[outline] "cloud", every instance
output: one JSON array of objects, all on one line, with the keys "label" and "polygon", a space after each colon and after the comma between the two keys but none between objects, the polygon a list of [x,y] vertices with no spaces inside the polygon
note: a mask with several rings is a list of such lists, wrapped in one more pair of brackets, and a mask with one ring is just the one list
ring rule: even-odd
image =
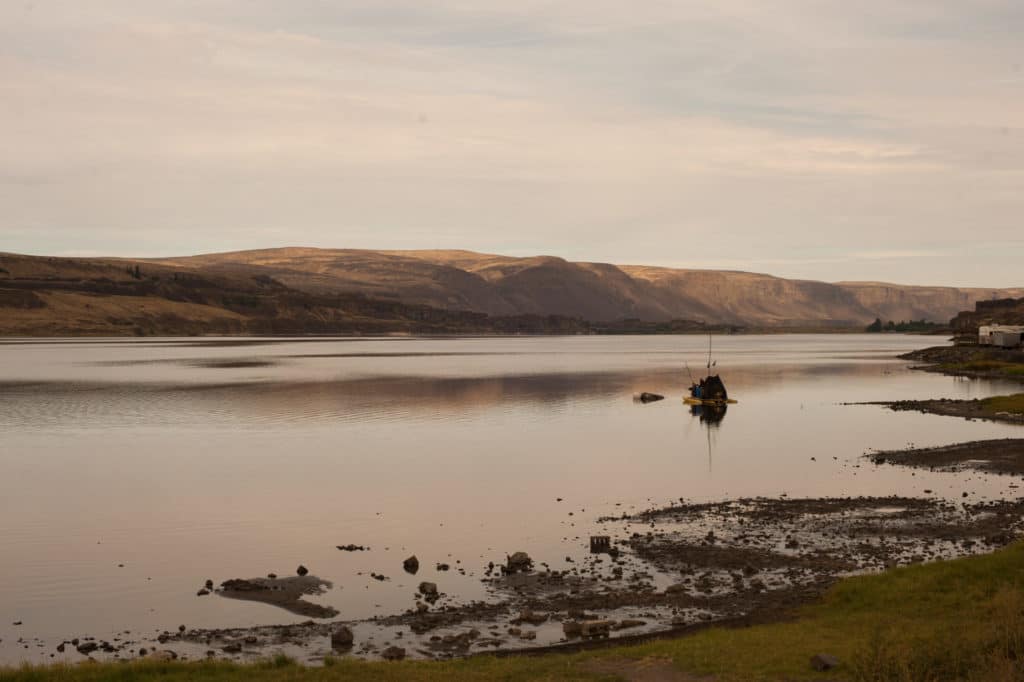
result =
[{"label": "cloud", "polygon": [[949,254],[974,240],[1009,241],[1017,234],[1024,176],[1024,95],[1017,38],[1024,16],[1018,3],[989,0],[890,3],[793,0],[769,5],[748,0],[708,3],[516,2],[412,2],[213,0],[175,2],[38,0],[0,5],[0,203],[0,235],[7,249],[43,252],[72,249],[117,253],[178,253],[289,244],[406,248],[460,247],[609,261],[763,263],[786,275],[810,276],[831,265],[836,278],[861,278],[864,271],[887,266],[902,279],[1017,284],[1018,270],[987,251],[975,253],[992,268],[950,269],[943,257],[923,257],[922,243]]}]

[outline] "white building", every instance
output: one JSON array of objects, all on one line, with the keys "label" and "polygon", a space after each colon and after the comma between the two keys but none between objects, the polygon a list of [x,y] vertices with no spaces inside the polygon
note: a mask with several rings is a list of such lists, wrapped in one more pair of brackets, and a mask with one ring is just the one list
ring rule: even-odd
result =
[{"label": "white building", "polygon": [[994,325],[984,325],[979,327],[979,332],[978,343],[981,345],[989,345],[1007,348],[1013,348],[1022,346],[1022,335],[1024,335],[1024,326]]}]

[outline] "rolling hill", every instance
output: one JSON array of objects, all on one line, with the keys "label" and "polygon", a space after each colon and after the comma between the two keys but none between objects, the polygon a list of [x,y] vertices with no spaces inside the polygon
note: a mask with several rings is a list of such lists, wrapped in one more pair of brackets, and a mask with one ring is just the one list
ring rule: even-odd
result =
[{"label": "rolling hill", "polygon": [[284,248],[157,259],[62,258],[0,254],[0,335],[352,333],[431,333],[684,331],[723,326],[756,329],[857,329],[876,319],[945,321],[981,300],[1024,296],[1024,289],[977,289],[905,286],[870,282],[831,283],[785,279],[755,273],[574,262],[551,256],[520,258],[461,251],[376,251],[345,249]]},{"label": "rolling hill", "polygon": [[786,279],[755,273],[574,262],[551,256],[519,258],[462,251],[375,251],[340,249],[283,248],[166,259],[155,262],[209,272],[264,273],[297,290],[319,293],[359,292],[375,298],[391,299],[448,309],[473,310],[495,315],[529,314],[570,316],[598,322],[634,318],[647,321],[678,319],[702,320],[708,323],[764,327],[861,327],[875,319],[947,321],[979,300],[1024,295],[1024,289],[998,289],[908,286],[873,282],[823,282]]}]

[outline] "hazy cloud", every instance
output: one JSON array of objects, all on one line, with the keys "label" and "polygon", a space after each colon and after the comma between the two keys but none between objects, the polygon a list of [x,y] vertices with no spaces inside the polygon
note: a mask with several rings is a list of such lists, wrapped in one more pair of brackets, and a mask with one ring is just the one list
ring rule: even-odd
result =
[{"label": "hazy cloud", "polygon": [[1020,217],[1024,203],[1024,70],[1024,6],[1011,0],[851,3],[827,0],[614,3],[610,2],[411,2],[299,0],[94,0],[27,0],[0,5],[0,251],[158,255],[291,244],[375,248],[464,248],[522,254],[552,253],[575,259],[674,265],[721,264],[800,277],[1020,286]]}]

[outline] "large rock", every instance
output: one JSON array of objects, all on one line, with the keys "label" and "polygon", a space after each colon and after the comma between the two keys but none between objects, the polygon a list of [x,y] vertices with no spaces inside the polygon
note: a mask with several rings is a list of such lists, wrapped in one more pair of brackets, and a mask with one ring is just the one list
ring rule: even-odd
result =
[{"label": "large rock", "polygon": [[406,655],[406,651],[404,648],[395,646],[390,646],[383,651],[381,655],[384,660],[393,661],[403,660]]},{"label": "large rock", "polygon": [[90,654],[99,649],[99,644],[93,641],[87,641],[80,644],[76,646],[77,651],[81,654],[86,656]]},{"label": "large rock", "polygon": [[333,649],[343,649],[352,648],[354,641],[354,635],[351,629],[347,626],[342,625],[335,628],[331,635],[331,644]]},{"label": "large rock", "polygon": [[518,551],[507,557],[506,568],[508,573],[527,572],[533,569],[533,560],[526,552]]},{"label": "large rock", "polygon": [[419,559],[414,555],[404,560],[403,565],[405,571],[411,574],[416,574],[419,569]]}]

